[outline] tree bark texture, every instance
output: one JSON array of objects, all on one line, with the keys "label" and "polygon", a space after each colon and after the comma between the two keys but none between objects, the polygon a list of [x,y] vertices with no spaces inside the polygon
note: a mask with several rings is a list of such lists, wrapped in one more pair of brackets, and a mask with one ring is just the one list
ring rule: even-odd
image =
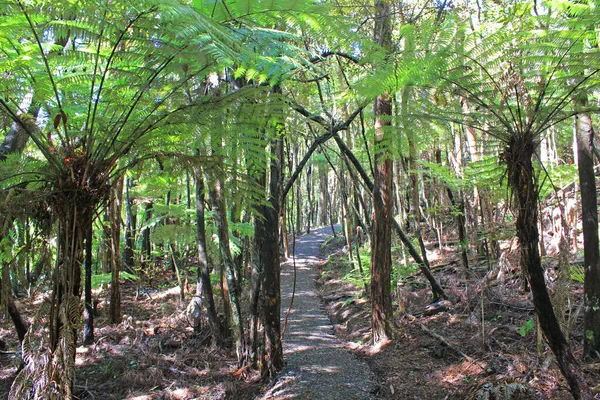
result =
[{"label": "tree bark texture", "polygon": [[[250,317],[249,331],[250,338],[249,359],[252,364],[256,365],[258,357],[258,351],[259,341],[258,328],[260,316],[260,297],[264,267],[263,253],[262,249],[264,245],[263,241],[266,229],[264,217],[262,213],[263,210],[259,207],[258,214],[254,216],[254,233],[252,247],[252,271],[251,276]],[[252,170],[252,174],[255,178],[258,185],[266,190],[266,169],[261,171]]]},{"label": "tree bark texture", "polygon": [[283,138],[277,131],[277,137],[272,141],[271,146],[272,157],[271,161],[269,183],[269,204],[260,208],[264,223],[261,228],[262,234],[254,233],[261,237],[260,250],[260,258],[262,265],[262,276],[261,280],[262,294],[262,305],[263,321],[265,332],[265,358],[263,365],[262,375],[272,377],[284,367],[281,337],[281,328],[280,317],[281,303],[280,288],[279,221],[282,199],[282,172],[284,159],[283,148]]},{"label": "tree bark texture", "polygon": [[198,263],[196,293],[193,300],[197,308],[194,314],[194,331],[199,333],[200,327],[200,311],[204,302],[206,308],[209,327],[212,334],[213,340],[218,337],[220,331],[219,328],[216,310],[210,277],[210,271],[208,261],[206,242],[205,213],[205,193],[204,180],[202,171],[198,168],[195,172],[196,180],[196,232],[198,255]]},{"label": "tree bark texture", "polygon": [[108,205],[109,223],[110,225],[109,230],[110,234],[109,243],[109,255],[111,266],[111,288],[109,312],[110,316],[110,320],[112,324],[120,323],[122,319],[121,306],[120,276],[121,264],[120,250],[121,214],[122,204],[123,182],[123,178],[117,178],[116,184],[114,185],[112,198]]},{"label": "tree bark texture", "polygon": [[228,293],[231,310],[231,322],[233,330],[237,357],[241,365],[244,361],[245,353],[244,330],[241,311],[240,300],[235,289],[237,285],[235,277],[235,267],[231,253],[229,241],[230,242],[225,199],[223,195],[223,182],[221,178],[214,176],[212,178],[212,186],[209,193],[213,207],[213,216],[217,229],[217,233],[219,240],[219,251],[228,289]]},{"label": "tree bark texture", "polygon": [[[371,283],[372,331],[374,344],[390,339],[392,335],[391,273],[391,245],[392,207],[393,198],[392,194],[393,178],[391,154],[387,150],[389,135],[389,127],[391,126],[392,102],[388,92],[377,96],[374,104],[375,126],[375,146],[376,152],[374,160],[373,215],[373,226],[371,256]],[[375,19],[375,41],[385,50],[391,50],[391,13],[390,4],[385,1],[376,0],[375,5],[376,12]]]},{"label": "tree bark texture", "polygon": [[[584,244],[584,352],[587,357],[594,358],[600,358],[600,252],[598,232],[598,215],[596,181],[594,170],[593,149],[593,141],[594,135],[590,114],[583,113],[576,117],[576,129],[579,179],[581,196],[581,208]],[[588,100],[584,100],[582,105],[586,106]]]}]

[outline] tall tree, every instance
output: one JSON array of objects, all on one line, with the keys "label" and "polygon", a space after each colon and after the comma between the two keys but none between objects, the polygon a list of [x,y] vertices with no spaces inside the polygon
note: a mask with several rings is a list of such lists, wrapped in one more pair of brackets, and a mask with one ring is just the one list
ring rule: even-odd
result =
[{"label": "tall tree", "polygon": [[[374,104],[375,124],[375,144],[373,203],[373,224],[371,254],[371,294],[373,342],[378,343],[391,338],[392,334],[391,268],[391,230],[393,221],[392,208],[393,198],[392,194],[393,178],[392,157],[389,148],[392,107],[391,95],[388,91],[377,96]],[[374,34],[376,43],[387,53],[392,51],[392,15],[391,4],[386,0],[375,0],[375,19]]]},{"label": "tall tree", "polygon": [[[203,77],[236,56],[238,46],[231,30],[226,30],[209,16],[173,0],[130,2],[126,0],[99,5],[95,3],[64,3],[62,7],[49,7],[44,1],[13,1],[4,3],[1,24],[11,27],[0,36],[0,44],[4,50],[0,56],[0,68],[9,73],[0,82],[1,92],[9,94],[0,100],[0,110],[24,129],[44,161],[44,166],[27,172],[37,177],[46,193],[45,199],[58,219],[57,257],[50,310],[49,343],[40,347],[48,351],[31,352],[33,336],[24,338],[23,355],[26,365],[13,384],[10,395],[16,398],[32,397],[41,398],[71,398],[75,367],[75,355],[78,322],[80,318],[81,273],[86,235],[98,209],[108,201],[111,185],[127,166],[152,153],[152,141],[140,141],[160,132],[163,127],[174,122],[184,123],[196,114],[187,112],[199,107],[200,101],[188,106],[183,100],[183,86],[192,78]],[[39,104],[50,117],[48,126],[37,133],[18,117],[19,96],[30,92],[39,94]],[[60,42],[72,44],[57,52],[47,52],[48,47],[55,49]],[[45,363],[39,362],[40,357],[50,360]]]},{"label": "tall tree", "polygon": [[225,321],[232,324],[236,352],[238,360],[241,364],[245,364],[246,350],[246,342],[244,324],[240,302],[239,294],[237,290],[237,281],[235,271],[235,267],[230,247],[230,238],[226,208],[226,201],[224,191],[224,178],[212,172],[209,193],[209,195],[213,209],[213,216],[217,230],[217,234],[219,241],[219,253],[221,261],[221,267],[226,279],[231,321]]},{"label": "tall tree", "polygon": [[[577,149],[577,161],[581,199],[581,210],[584,246],[584,354],[588,357],[593,358],[600,358],[600,246],[598,232],[598,212],[596,179],[594,167],[594,132],[588,98],[591,91],[581,90],[574,99],[576,110],[580,112],[575,118],[575,129]],[[573,40],[573,53],[580,52],[592,53],[597,52],[599,42],[596,30],[600,12],[597,1],[566,1],[550,3],[559,11],[564,14],[569,32]],[[587,76],[594,67],[590,65],[590,68],[580,72],[580,76],[574,78],[574,82],[579,82]]]},{"label": "tall tree", "polygon": [[[561,38],[550,35],[534,36],[526,22],[516,18],[507,22],[502,31],[488,36],[476,48],[466,49],[451,61],[440,78],[449,84],[452,96],[459,95],[468,100],[476,110],[464,112],[460,118],[450,113],[445,115],[454,120],[459,119],[466,125],[475,127],[501,141],[505,147],[500,159],[506,166],[506,180],[512,192],[513,206],[517,216],[516,229],[519,242],[521,268],[526,271],[537,316],[545,338],[553,352],[575,398],[590,399],[591,395],[587,383],[556,318],[547,288],[539,250],[538,208],[539,186],[535,169],[534,156],[541,135],[550,127],[576,114],[570,101],[574,93],[582,89],[587,79],[580,79],[577,84],[572,85],[573,74],[580,74],[586,63],[585,59],[569,53],[569,45],[558,48],[552,39],[561,42]],[[508,31],[514,32],[514,38],[522,46],[518,49],[507,45],[507,39],[503,33]],[[517,5],[513,12],[519,11],[527,5]],[[487,120],[486,126],[481,127],[480,120]],[[571,74],[562,74],[565,69]],[[562,40],[563,45],[569,42]]]},{"label": "tall tree", "polygon": [[200,312],[203,305],[205,305],[210,329],[214,341],[218,340],[220,335],[214,298],[210,277],[210,270],[208,260],[206,237],[205,216],[205,187],[203,173],[201,167],[195,167],[194,172],[196,183],[196,235],[198,254],[198,259],[197,280],[196,293],[191,303],[191,308],[194,319],[194,331],[198,332],[200,329]]},{"label": "tall tree", "polygon": [[[587,357],[600,358],[600,247],[598,232],[598,213],[596,183],[596,178],[594,170],[594,132],[589,112],[584,112],[576,117],[576,125],[577,157],[581,199],[582,221],[584,244],[584,340],[584,351]],[[584,110],[588,108],[587,94],[583,93],[576,101]]]}]

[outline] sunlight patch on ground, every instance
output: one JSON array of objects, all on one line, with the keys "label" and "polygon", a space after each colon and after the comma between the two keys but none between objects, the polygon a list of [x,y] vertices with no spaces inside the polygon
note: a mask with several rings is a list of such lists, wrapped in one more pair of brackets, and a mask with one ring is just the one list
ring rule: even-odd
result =
[{"label": "sunlight patch on ground", "polygon": [[300,345],[288,344],[286,347],[286,354],[289,353],[295,353],[305,351],[313,350],[315,346]]},{"label": "sunlight patch on ground", "polygon": [[151,295],[154,300],[160,299],[164,299],[171,296],[179,296],[180,290],[179,286],[174,286],[174,287],[167,289],[164,290],[158,293]]},{"label": "sunlight patch on ground", "polygon": [[185,400],[192,399],[193,395],[191,391],[187,388],[180,388],[172,390],[167,390],[168,394],[170,395],[172,399],[179,400]]},{"label": "sunlight patch on ground", "polygon": [[301,366],[300,369],[302,371],[306,371],[312,373],[321,373],[336,374],[341,372],[340,368],[335,366],[327,366],[312,364],[314,365],[306,366]]},{"label": "sunlight patch on ground", "polygon": [[442,382],[455,386],[460,384],[467,380],[484,372],[483,368],[479,364],[471,361],[464,360],[464,361],[454,364],[443,370],[441,378]]}]

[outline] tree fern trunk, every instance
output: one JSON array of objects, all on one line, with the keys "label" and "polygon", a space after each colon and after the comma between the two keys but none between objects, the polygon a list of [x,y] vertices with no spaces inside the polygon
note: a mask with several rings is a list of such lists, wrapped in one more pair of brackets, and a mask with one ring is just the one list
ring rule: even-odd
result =
[{"label": "tree fern trunk", "polygon": [[535,148],[533,138],[529,135],[512,137],[504,154],[507,165],[509,183],[513,192],[517,214],[516,228],[521,253],[520,260],[522,268],[527,270],[534,305],[544,336],[555,356],[560,369],[567,381],[575,399],[593,399],[577,361],[573,356],[570,348],[562,332],[558,321],[554,313],[550,297],[547,290],[539,251],[538,210],[537,205],[539,197],[532,161]]},{"label": "tree fern trunk", "polygon": [[52,355],[51,363],[56,370],[61,372],[48,377],[48,385],[36,389],[41,393],[57,390],[66,400],[72,398],[72,392],[75,376],[75,360],[77,336],[77,326],[82,313],[80,300],[81,292],[81,269],[83,262],[85,237],[91,226],[95,209],[95,202],[89,198],[89,193],[84,189],[65,190],[58,194],[55,203],[56,213],[59,217],[57,262],[53,276],[53,288],[50,318],[50,351]]}]

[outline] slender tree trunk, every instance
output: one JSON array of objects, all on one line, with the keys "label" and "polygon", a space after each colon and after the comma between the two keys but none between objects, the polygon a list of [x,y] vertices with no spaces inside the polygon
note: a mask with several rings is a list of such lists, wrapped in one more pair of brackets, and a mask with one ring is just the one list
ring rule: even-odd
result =
[{"label": "slender tree trunk", "polygon": [[196,178],[196,232],[198,255],[198,263],[196,293],[192,301],[192,312],[194,319],[194,332],[200,332],[200,314],[204,299],[210,331],[215,342],[220,333],[210,276],[206,246],[205,207],[204,203],[205,199],[203,173],[199,167],[194,173]]},{"label": "slender tree trunk", "polygon": [[555,356],[560,369],[570,386],[572,395],[577,399],[593,399],[577,361],[574,357],[556,318],[547,289],[539,251],[538,210],[537,206],[539,195],[532,162],[534,151],[534,144],[533,139],[529,134],[512,138],[504,154],[508,170],[508,179],[515,198],[517,209],[517,220],[516,224],[521,254],[520,259],[521,267],[527,270],[534,305],[543,334]]},{"label": "slender tree trunk", "polygon": [[[151,245],[150,236],[150,227],[146,226],[141,232],[142,240],[142,247],[141,251],[142,255],[142,266],[146,263],[150,262],[152,249]],[[151,200],[145,203],[145,213],[144,222],[148,222],[152,217],[153,203]]]},{"label": "slender tree trunk", "polygon": [[[391,126],[392,104],[389,93],[384,93],[377,97],[374,104],[375,126],[375,140],[374,147],[377,151],[374,160],[373,215],[373,225],[371,259],[371,293],[372,315],[372,331],[374,343],[384,342],[392,337],[392,320],[393,316],[391,298],[391,244],[392,208],[393,196],[392,198],[393,175],[391,154],[386,148],[389,137],[389,127]],[[375,18],[375,39],[380,46],[389,51],[391,47],[391,13],[390,4],[384,0],[375,0],[376,13]]]},{"label": "slender tree trunk", "polygon": [[120,273],[121,268],[120,249],[120,226],[122,202],[123,182],[123,178],[118,178],[114,188],[112,201],[108,205],[109,214],[110,234],[109,243],[110,249],[111,275],[111,288],[109,312],[111,324],[120,323],[122,319],[121,306]]},{"label": "slender tree trunk", "polygon": [[281,229],[283,249],[285,259],[290,259],[290,253],[289,238],[287,224],[287,206],[283,202],[281,212]]},{"label": "slender tree trunk", "polygon": [[298,184],[296,188],[296,223],[296,230],[295,234],[302,231],[303,216],[302,211],[302,200],[303,202],[301,183],[301,178],[299,178],[299,180]]},{"label": "slender tree trunk", "polygon": [[136,222],[136,217],[132,209],[132,200],[130,194],[130,189],[133,183],[133,178],[126,178],[125,183],[125,230],[124,234],[125,238],[125,246],[123,250],[123,266],[125,271],[130,272],[133,270],[134,264],[134,242]]},{"label": "slender tree trunk", "polygon": [[309,165],[306,171],[306,186],[307,198],[306,209],[307,221],[306,234],[310,233],[313,216],[313,209],[314,211],[313,202],[313,196],[312,173],[312,166]]},{"label": "slender tree trunk", "polygon": [[219,240],[219,250],[222,264],[222,268],[225,275],[231,307],[231,322],[233,330],[237,357],[240,364],[243,364],[245,355],[244,330],[241,311],[240,300],[235,289],[237,285],[235,278],[235,267],[228,242],[230,242],[225,199],[223,195],[223,181],[219,178],[213,175],[212,180],[212,186],[210,189],[209,194],[213,207],[213,216],[217,229],[217,233]]},{"label": "slender tree trunk", "polygon": [[85,271],[84,294],[84,321],[83,344],[86,345],[91,345],[94,341],[94,320],[92,300],[92,287],[91,283],[92,279],[92,250],[93,230],[91,224],[86,234],[85,245]]},{"label": "slender tree trunk", "polygon": [[[598,232],[598,214],[596,184],[596,179],[594,171],[593,148],[593,141],[594,135],[590,114],[585,113],[577,116],[576,125],[578,164],[581,199],[581,207],[584,244],[584,297],[585,301],[584,308],[585,312],[584,319],[584,352],[587,357],[594,358],[600,358],[600,252]],[[583,107],[587,106],[587,98],[579,101]]]},{"label": "slender tree trunk", "polygon": [[329,209],[330,197],[328,187],[328,178],[327,169],[323,166],[319,164],[318,171],[319,188],[318,211],[318,225],[323,226],[328,223],[328,213]]},{"label": "slender tree trunk", "polygon": [[6,265],[2,265],[2,276],[1,291],[0,293],[1,299],[0,303],[6,306],[7,311],[15,327],[16,332],[20,342],[22,343],[28,329],[28,324],[24,321],[18,308],[15,303],[12,291],[10,279],[10,268]]},{"label": "slender tree trunk", "polygon": [[456,220],[458,228],[459,243],[462,262],[465,269],[469,269],[468,252],[468,237],[466,231],[466,222],[464,202],[462,198],[457,201],[451,188],[447,186],[447,193],[452,205],[454,209],[453,211],[456,216]]}]

